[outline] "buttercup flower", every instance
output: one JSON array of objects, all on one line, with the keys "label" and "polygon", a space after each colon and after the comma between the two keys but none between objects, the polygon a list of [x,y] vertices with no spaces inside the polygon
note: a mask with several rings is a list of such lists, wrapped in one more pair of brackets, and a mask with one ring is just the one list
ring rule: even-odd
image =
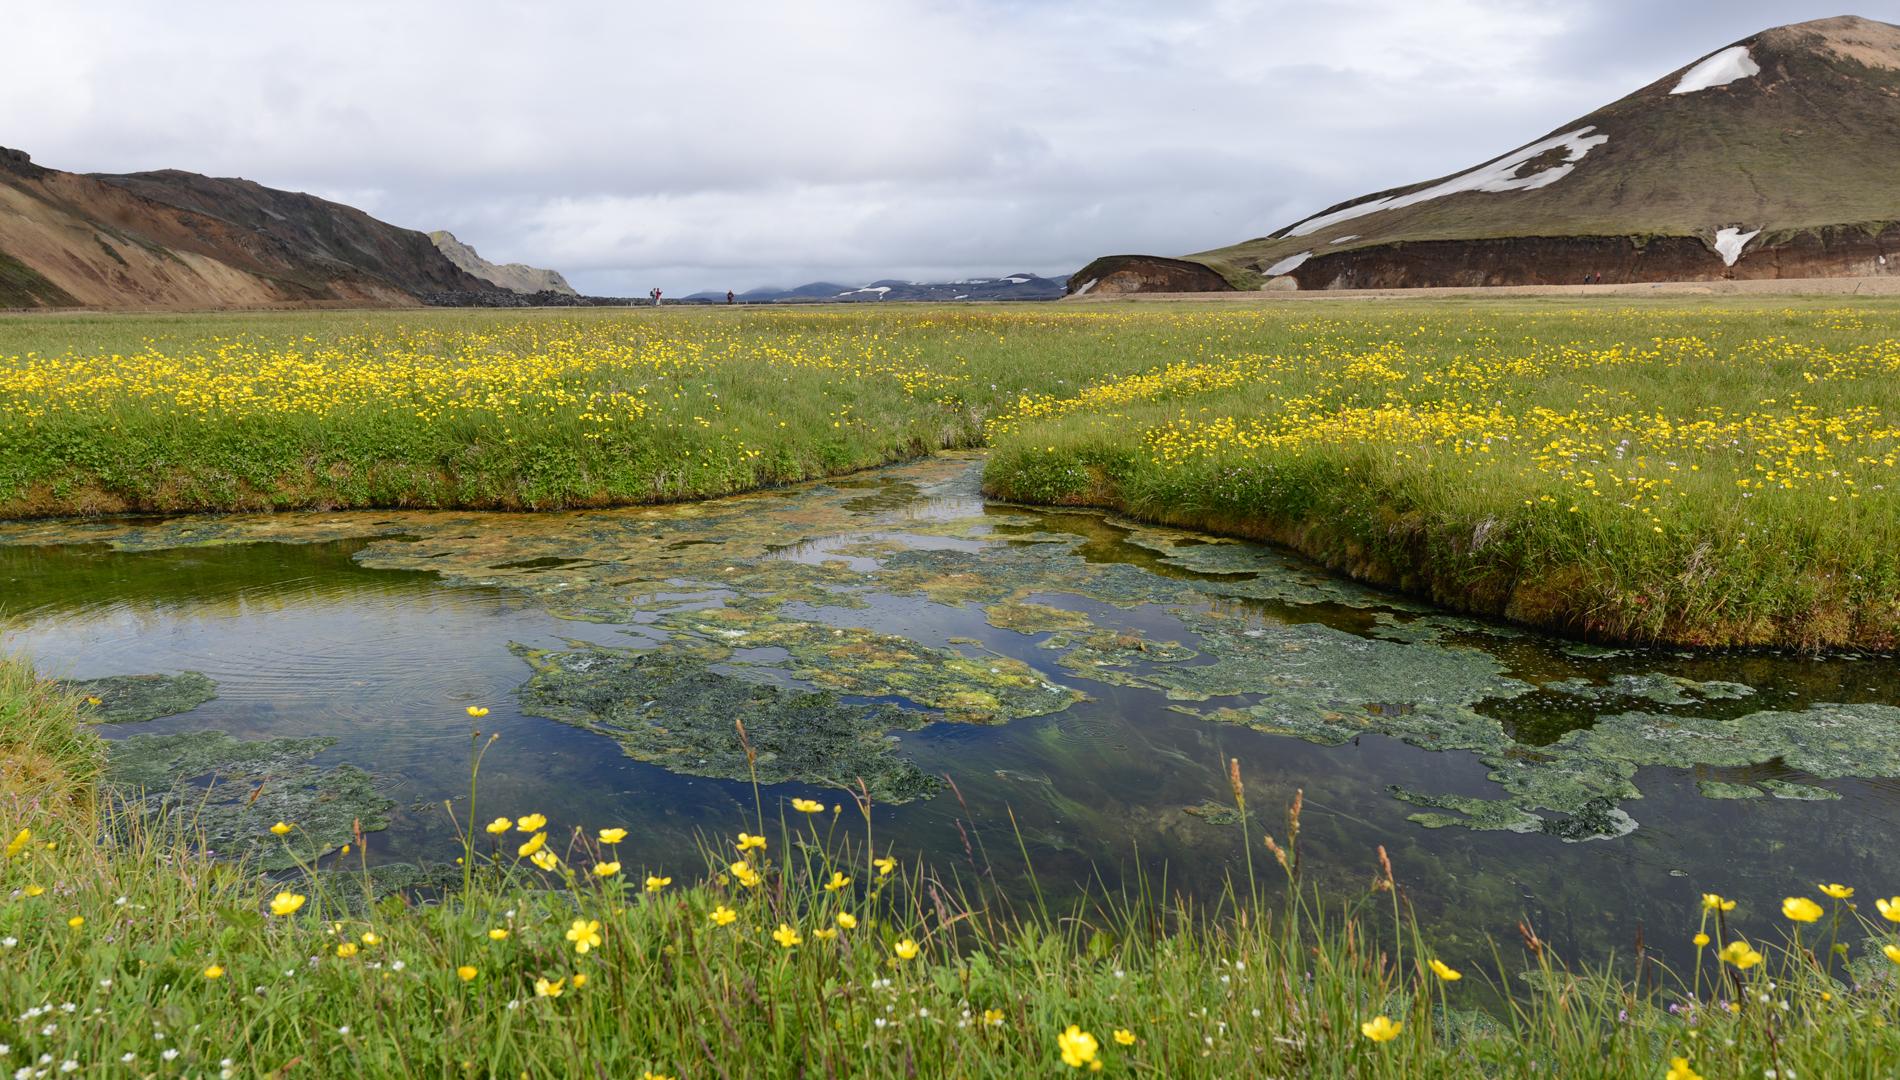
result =
[{"label": "buttercup flower", "polygon": [[737,849],[742,853],[749,850],[756,849],[762,850],[766,848],[767,842],[765,836],[749,834],[742,831],[738,834]]},{"label": "buttercup flower", "polygon": [[781,923],[778,928],[772,934],[773,940],[785,949],[790,949],[802,943],[802,936],[798,931],[787,924]]},{"label": "buttercup flower", "polygon": [[1136,1044],[1137,1039],[1133,1032],[1125,1029],[1118,1029],[1113,1032],[1113,1037],[1116,1043],[1125,1046]]},{"label": "buttercup flower", "polygon": [[1088,1067],[1092,1070],[1098,1070],[1102,1067],[1097,1057],[1099,1046],[1096,1039],[1089,1033],[1080,1029],[1078,1025],[1071,1024],[1057,1036],[1058,1049],[1063,1063],[1073,1068]]},{"label": "buttercup flower", "polygon": [[915,941],[907,937],[893,944],[893,953],[898,961],[908,961],[915,958],[919,952],[919,946]]},{"label": "buttercup flower", "polygon": [[536,979],[534,984],[537,997],[558,998],[565,990],[565,978],[550,981],[543,977]]},{"label": "buttercup flower", "polygon": [[1891,922],[1900,923],[1900,895],[1889,899],[1883,898],[1875,900],[1875,905],[1880,914],[1887,920]]},{"label": "buttercup flower", "polygon": [[625,839],[628,831],[624,828],[606,828],[598,831],[597,835],[600,842],[606,844],[617,844]]},{"label": "buttercup flower", "polygon": [[526,833],[532,833],[543,829],[548,821],[543,814],[533,813],[519,818],[516,823],[517,830]]},{"label": "buttercup flower", "polygon": [[846,930],[853,929],[858,925],[858,920],[851,912],[839,912],[836,917],[836,921],[838,926]]},{"label": "buttercup flower", "polygon": [[1670,1067],[1665,1076],[1665,1080],[1704,1080],[1703,1076],[1692,1069],[1687,1058],[1681,1057],[1674,1057],[1671,1061]]},{"label": "buttercup flower", "polygon": [[551,851],[539,850],[529,857],[532,864],[544,871],[551,872],[559,866],[559,859]]},{"label": "buttercup flower", "polygon": [[30,828],[22,828],[5,847],[5,856],[10,859],[19,855],[31,841],[32,835]]},{"label": "buttercup flower", "polygon": [[1717,894],[1705,893],[1702,897],[1703,908],[1707,911],[1732,911],[1736,905],[1735,901],[1726,899]]},{"label": "buttercup flower", "polygon": [[484,707],[471,705],[465,709],[468,716],[475,718],[479,718],[484,717],[489,714],[489,709]]},{"label": "buttercup flower", "polygon": [[645,891],[651,893],[659,892],[671,883],[672,879],[668,876],[649,875],[645,880]]},{"label": "buttercup flower", "polygon": [[835,870],[831,877],[824,885],[824,890],[835,892],[847,887],[853,879]]},{"label": "buttercup flower", "polygon": [[604,878],[614,876],[620,872],[621,864],[615,860],[607,862],[600,862],[593,865],[591,872],[596,876]]},{"label": "buttercup flower", "polygon": [[497,835],[508,832],[512,826],[512,821],[506,817],[497,817],[484,828],[490,834]]},{"label": "buttercup flower", "polygon": [[880,877],[887,876],[893,872],[897,863],[895,857],[887,856],[872,860]]},{"label": "buttercup flower", "polygon": [[280,820],[271,826],[269,831],[274,835],[281,836],[288,834],[292,830],[292,826]]},{"label": "buttercup flower", "polygon": [[1376,1043],[1386,1042],[1398,1037],[1403,1027],[1403,1022],[1394,1021],[1382,1014],[1369,1021],[1362,1023],[1361,1030],[1364,1036]]},{"label": "buttercup flower", "polygon": [[709,919],[717,926],[725,927],[737,919],[737,912],[722,904],[717,906],[710,912]]},{"label": "buttercup flower", "polygon": [[536,832],[525,842],[519,845],[517,855],[521,858],[528,858],[542,850],[546,843],[547,836],[546,832]]},{"label": "buttercup flower", "polygon": [[1462,978],[1462,973],[1448,966],[1438,959],[1433,958],[1428,961],[1428,966],[1440,980],[1447,982],[1457,981]]},{"label": "buttercup flower", "polygon": [[306,902],[306,896],[286,891],[281,891],[270,901],[270,909],[272,914],[278,916],[288,916],[300,910]]},{"label": "buttercup flower", "polygon": [[1739,969],[1746,970],[1761,963],[1764,957],[1745,941],[1738,939],[1723,947],[1719,955],[1720,959],[1733,965]]},{"label": "buttercup flower", "polygon": [[1845,900],[1851,898],[1855,892],[1854,888],[1845,886],[1838,883],[1826,883],[1817,885],[1818,890],[1829,897],[1840,900]]},{"label": "buttercup flower", "polygon": [[599,921],[575,919],[572,923],[565,936],[568,941],[573,943],[576,953],[584,954],[601,944],[600,925]]},{"label": "buttercup flower", "polygon": [[209,980],[215,980],[223,977],[225,973],[225,969],[221,966],[217,964],[212,964],[205,967],[202,971],[202,976]]},{"label": "buttercup flower", "polygon": [[456,974],[460,980],[466,982],[474,980],[478,976],[478,971],[474,966],[464,965],[456,968]]},{"label": "buttercup flower", "polygon": [[800,798],[795,798],[791,800],[791,807],[796,811],[809,814],[821,813],[824,809],[823,804],[815,800]]},{"label": "buttercup flower", "polygon": [[1785,917],[1793,921],[1805,923],[1817,921],[1825,912],[1819,905],[1804,897],[1789,897],[1784,899],[1781,910]]}]

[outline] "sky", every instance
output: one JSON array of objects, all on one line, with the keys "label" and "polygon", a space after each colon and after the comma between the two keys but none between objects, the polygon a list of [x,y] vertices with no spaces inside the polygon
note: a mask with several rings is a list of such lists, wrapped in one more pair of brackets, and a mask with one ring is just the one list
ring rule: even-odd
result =
[{"label": "sky", "polygon": [[172,167],[320,194],[413,229],[447,228],[492,260],[558,268],[583,293],[619,295],[882,279],[941,280],[1019,272],[1064,274],[1105,253],[1183,254],[1263,235],[1342,199],[1465,169],[1546,134],[1735,40],[1771,26],[1853,11],[1799,0],[1077,0],[846,0],[667,4],[477,0],[294,4],[2,0],[8,77],[0,82],[0,141],[55,169],[119,172]]}]

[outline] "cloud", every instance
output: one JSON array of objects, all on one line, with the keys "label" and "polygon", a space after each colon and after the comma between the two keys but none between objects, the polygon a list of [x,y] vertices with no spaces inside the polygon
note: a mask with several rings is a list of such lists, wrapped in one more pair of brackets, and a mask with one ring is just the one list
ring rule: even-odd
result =
[{"label": "cloud", "polygon": [[9,14],[10,77],[0,89],[4,137],[52,166],[109,172],[175,166],[319,193],[414,228],[449,227],[492,259],[555,266],[586,291],[641,294],[800,281],[1068,271],[1097,254],[1118,251],[1186,252],[1264,233],[1340,199],[1461,169],[1537,137],[1732,40],[1771,25],[1833,13],[1805,2],[1652,3],[1497,0],[1282,2],[1082,0],[674,5],[500,2],[331,3],[322,7],[128,2],[27,6]]}]

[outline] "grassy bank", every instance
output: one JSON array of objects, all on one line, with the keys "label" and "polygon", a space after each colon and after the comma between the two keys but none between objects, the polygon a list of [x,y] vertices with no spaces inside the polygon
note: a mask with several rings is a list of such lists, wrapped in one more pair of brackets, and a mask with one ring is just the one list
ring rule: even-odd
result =
[{"label": "grassy bank", "polygon": [[[1261,872],[1213,909],[1189,910],[1159,891],[1107,897],[1062,912],[1011,903],[983,887],[985,855],[947,852],[941,865],[906,864],[886,856],[848,793],[771,808],[708,837],[705,868],[638,866],[639,841],[604,822],[545,822],[529,808],[487,805],[472,782],[475,821],[463,823],[466,884],[431,902],[370,897],[367,877],[345,868],[269,877],[204,856],[183,819],[150,822],[37,788],[0,791],[8,843],[0,879],[0,1063],[22,1075],[231,1076],[964,1076],[1107,1074],[1181,1077],[1656,1076],[1684,1058],[1673,1077],[1880,1076],[1900,1064],[1891,926],[1869,926],[1848,901],[1817,894],[1779,914],[1705,908],[1698,970],[1676,973],[1641,964],[1620,977],[1569,971],[1527,932],[1499,959],[1528,978],[1442,969],[1377,852],[1363,894],[1317,899],[1299,886],[1298,805],[1271,841],[1237,832]],[[38,755],[82,773],[97,756],[69,701],[39,691],[19,664],[0,665],[0,715],[46,736]]]},{"label": "grassy bank", "polygon": [[313,313],[237,316],[65,317],[0,320],[0,517],[121,511],[397,506],[549,509],[697,498],[851,470],[949,447],[993,445],[988,486],[1011,500],[1105,505],[1138,516],[1282,542],[1338,569],[1464,609],[1611,640],[1892,648],[1900,622],[1900,307],[1890,301],[1712,300],[1689,306],[1542,300],[1201,307],[867,308],[748,311]]}]

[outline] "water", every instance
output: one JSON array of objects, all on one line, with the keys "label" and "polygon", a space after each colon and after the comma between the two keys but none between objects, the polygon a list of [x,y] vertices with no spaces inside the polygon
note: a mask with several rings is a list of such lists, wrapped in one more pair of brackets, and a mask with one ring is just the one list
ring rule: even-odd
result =
[{"label": "water", "polygon": [[[1281,807],[1305,790],[1303,853],[1308,873],[1344,897],[1361,893],[1383,845],[1421,918],[1447,955],[1480,958],[1523,917],[1572,957],[1628,950],[1640,927],[1652,947],[1682,960],[1702,890],[1740,897],[1765,932],[1781,897],[1836,879],[1884,894],[1900,882],[1896,749],[1900,670],[1891,658],[1594,649],[1452,617],[1340,581],[1269,549],[1118,522],[1095,514],[985,505],[975,490],[979,458],[949,456],[837,482],[680,507],[542,515],[375,512],[0,525],[0,644],[60,678],[200,671],[216,682],[218,698],[175,717],[98,728],[109,739],[221,729],[247,738],[320,736],[336,740],[311,763],[360,765],[392,805],[369,845],[373,861],[451,860],[456,851],[443,800],[465,818],[471,726],[501,736],[484,763],[478,817],[541,811],[557,828],[627,825],[626,864],[693,874],[700,837],[751,827],[752,788],[719,764],[730,716],[656,715],[644,686],[612,697],[614,715],[579,719],[621,732],[627,743],[526,708],[516,692],[550,656],[589,666],[657,648],[718,680],[837,691],[836,710],[902,707],[893,751],[871,734],[826,766],[880,777],[949,776],[955,789],[874,810],[877,839],[963,877],[990,872],[1009,890],[1026,882],[1009,810],[1046,894],[1125,886],[1139,872],[1185,894],[1210,896],[1243,868],[1238,830],[1208,817],[1230,803],[1224,761],[1242,760],[1255,824],[1284,837]],[[848,798],[796,779],[766,787],[769,802],[806,794],[846,806],[842,825],[861,828]],[[1259,846],[1256,868],[1279,873]]]}]

